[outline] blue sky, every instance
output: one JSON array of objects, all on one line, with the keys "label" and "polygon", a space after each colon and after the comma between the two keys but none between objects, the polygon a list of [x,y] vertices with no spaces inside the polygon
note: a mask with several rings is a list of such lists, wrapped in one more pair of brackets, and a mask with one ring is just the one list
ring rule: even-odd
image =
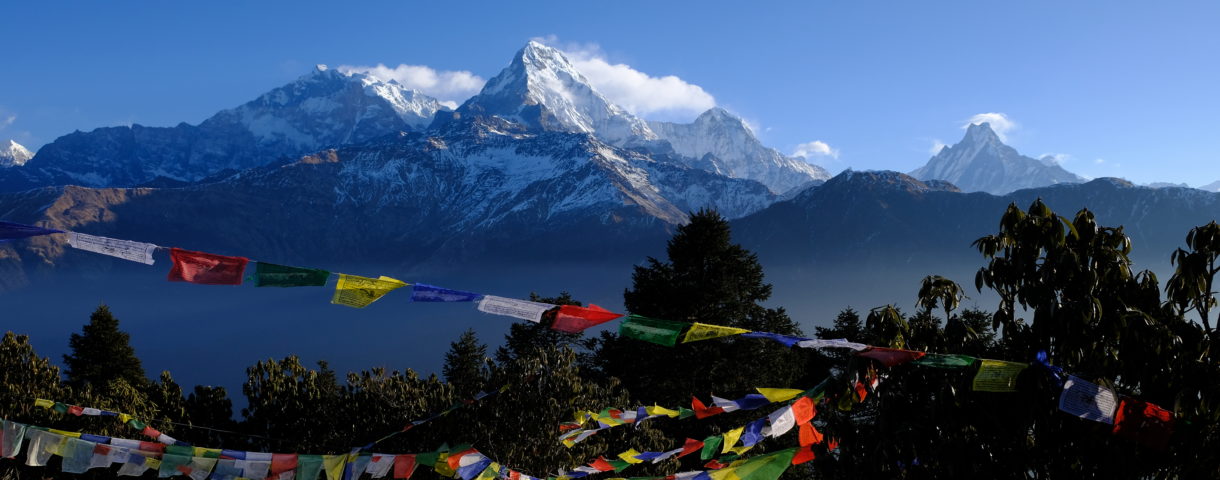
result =
[{"label": "blue sky", "polygon": [[1067,169],[1089,177],[1122,176],[1137,182],[1167,181],[1195,186],[1220,179],[1220,3],[1212,2],[802,2],[500,2],[480,5],[400,0],[365,2],[353,7],[332,2],[7,2],[0,6],[0,18],[5,18],[4,75],[0,75],[0,139],[11,138],[35,148],[73,130],[134,123],[153,126],[195,123],[308,72],[315,64],[428,68],[396,69],[455,99],[474,82],[494,76],[526,41],[540,36],[596,67],[645,118],[689,120],[704,106],[715,104],[737,113],[754,125],[764,142],[789,154],[804,146],[816,162],[836,172],[845,168],[911,170],[925,163],[935,143],[955,143],[964,134],[960,127],[980,113],[1004,114],[1007,141],[1026,155],[1058,154]]}]

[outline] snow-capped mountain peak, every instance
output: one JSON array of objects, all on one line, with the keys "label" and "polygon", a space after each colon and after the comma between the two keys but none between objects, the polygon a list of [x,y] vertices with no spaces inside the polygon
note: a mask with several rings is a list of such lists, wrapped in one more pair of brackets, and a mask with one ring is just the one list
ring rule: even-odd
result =
[{"label": "snow-capped mountain peak", "polygon": [[774,149],[764,146],[741,118],[719,107],[706,111],[689,124],[665,122],[649,122],[649,126],[662,139],[668,141],[676,153],[689,159],[690,166],[716,172],[735,178],[747,178],[761,182],[778,195],[816,180],[824,180],[831,177],[828,172],[799,158],[786,157]]},{"label": "snow-capped mountain peak", "polygon": [[470,99],[457,110],[459,114],[496,116],[535,129],[596,134],[601,139],[615,145],[624,145],[657,139],[647,123],[609,101],[591,85],[587,78],[558,50],[532,40],[516,54],[508,67],[486,83],[481,92]]},{"label": "snow-capped mountain peak", "polygon": [[20,144],[10,139],[7,143],[0,146],[0,168],[6,167],[23,166],[33,155],[30,151]]},{"label": "snow-capped mountain peak", "polygon": [[995,194],[1004,194],[1021,189],[1039,187],[1062,183],[1083,183],[1085,179],[1067,171],[1057,164],[1046,159],[1040,160],[1023,155],[1004,143],[988,123],[970,124],[963,139],[955,145],[943,148],[922,167],[911,172],[912,176],[920,180],[941,180],[949,182],[966,191],[983,191]]}]

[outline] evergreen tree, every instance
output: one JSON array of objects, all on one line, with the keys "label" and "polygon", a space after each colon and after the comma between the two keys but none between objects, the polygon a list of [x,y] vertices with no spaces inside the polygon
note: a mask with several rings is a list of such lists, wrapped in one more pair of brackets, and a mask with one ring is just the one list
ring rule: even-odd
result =
[{"label": "evergreen tree", "polygon": [[[582,334],[576,334],[554,330],[550,327],[556,316],[556,309],[544,313],[541,323],[513,323],[503,345],[496,351],[496,362],[503,366],[520,357],[534,355],[540,349],[548,349],[554,346],[566,346],[577,352],[578,363],[587,367],[592,339],[585,339]],[[568,305],[583,306],[581,302],[574,299],[569,292],[564,291],[554,297],[544,297],[532,291],[529,297],[530,301],[558,305]]]},{"label": "evergreen tree", "polygon": [[476,393],[482,389],[486,388],[489,372],[488,364],[490,360],[486,355],[488,346],[480,343],[474,330],[468,328],[456,342],[452,342],[449,350],[445,355],[442,371],[446,381],[454,387],[455,394],[463,398]]},{"label": "evergreen tree", "polygon": [[[771,286],[763,281],[763,272],[756,255],[731,242],[729,223],[715,211],[702,210],[693,214],[688,224],[680,227],[668,244],[668,262],[649,258],[646,266],[637,266],[633,274],[633,287],[624,293],[626,308],[634,314],[661,319],[727,326],[788,335],[800,335],[801,331],[782,308],[766,308],[760,304],[771,296]],[[619,378],[636,400],[674,405],[689,402],[692,395],[738,395],[748,393],[755,387],[811,387],[825,371],[819,368],[808,368],[808,362],[816,355],[804,350],[790,352],[765,340],[735,337],[682,344],[666,347],[605,334],[601,340],[597,357],[603,374]]]},{"label": "evergreen tree", "polygon": [[64,356],[68,382],[71,386],[79,388],[89,385],[102,389],[112,380],[121,378],[131,385],[142,386],[148,383],[140,361],[130,343],[130,334],[119,330],[119,320],[113,316],[108,306],[102,304],[90,317],[90,322],[82,328],[82,334],[72,334],[69,341],[70,354]]}]

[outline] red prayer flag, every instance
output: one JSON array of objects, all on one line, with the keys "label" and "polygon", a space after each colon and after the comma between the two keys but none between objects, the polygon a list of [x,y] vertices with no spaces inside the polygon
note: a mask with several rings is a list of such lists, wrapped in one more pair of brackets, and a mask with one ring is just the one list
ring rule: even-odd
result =
[{"label": "red prayer flag", "polygon": [[808,462],[813,460],[816,458],[811,446],[805,446],[800,448],[794,456],[791,462],[792,465],[796,465]]},{"label": "red prayer flag", "polygon": [[871,347],[868,349],[857,353],[858,356],[869,358],[877,361],[887,367],[892,367],[904,363],[919,359],[927,354],[924,352],[899,349],[876,347]]},{"label": "red prayer flag", "polygon": [[807,423],[813,419],[816,414],[816,410],[813,401],[808,397],[802,397],[792,404],[792,409],[794,414],[795,420],[798,425]]},{"label": "red prayer flag", "polygon": [[588,307],[580,307],[572,305],[564,305],[559,308],[551,328],[555,330],[570,333],[580,333],[587,328],[610,321],[623,316],[624,315],[611,312],[591,303]]},{"label": "red prayer flag", "polygon": [[[139,451],[163,453],[165,449],[165,445],[160,443],[152,442],[146,442],[140,441]],[[159,437],[159,431],[158,434]]]},{"label": "red prayer flag", "polygon": [[470,448],[471,449],[464,450],[457,453],[453,453],[448,456],[446,460],[451,470],[457,470],[460,465],[461,457],[469,454],[478,453],[476,449]]},{"label": "red prayer flag", "polygon": [[110,446],[102,444],[96,444],[92,453],[102,455],[108,455],[110,452]]},{"label": "red prayer flag", "polygon": [[415,455],[399,455],[395,457],[393,468],[393,478],[398,479],[409,479],[412,475],[417,465]]},{"label": "red prayer flag", "polygon": [[298,465],[298,458],[297,454],[280,454],[273,454],[270,468],[270,472],[273,476],[296,469]]},{"label": "red prayer flag", "polygon": [[868,392],[863,383],[858,380],[855,385],[855,391],[857,398],[857,402],[861,402],[868,396]]},{"label": "red prayer flag", "polygon": [[713,459],[703,466],[706,468],[714,470],[718,470],[728,466],[720,463],[717,459]]},{"label": "red prayer flag", "polygon": [[827,446],[827,450],[829,451],[833,451],[837,449],[838,447],[839,442],[837,438],[832,438],[828,441]]},{"label": "red prayer flag", "polygon": [[687,438],[684,445],[682,451],[676,456],[679,458],[701,450],[704,446],[704,442],[690,438]]},{"label": "red prayer flag", "polygon": [[1124,398],[1117,410],[1114,423],[1113,433],[1138,442],[1152,448],[1160,450],[1166,449],[1173,430],[1174,419],[1172,412],[1153,404],[1130,398]]},{"label": "red prayer flag", "polygon": [[83,413],[83,407],[81,407],[76,405],[72,405],[68,407],[68,413],[77,416],[81,416]]},{"label": "red prayer flag", "polygon": [[600,471],[610,471],[615,469],[604,457],[599,456],[599,457],[589,464],[589,466]]},{"label": "red prayer flag", "polygon": [[799,430],[799,444],[803,447],[805,447],[822,442],[824,438],[822,434],[810,423],[805,423],[800,425]]},{"label": "red prayer flag", "polygon": [[178,281],[202,284],[227,285],[240,285],[245,268],[249,260],[243,257],[232,257],[171,248],[171,259],[173,263],[171,270],[168,276],[168,281]]},{"label": "red prayer flag", "polygon": [[712,407],[708,407],[695,397],[692,397],[692,409],[695,413],[697,419],[702,419],[725,412],[723,408],[718,406]]},{"label": "red prayer flag", "polygon": [[150,426],[146,426],[142,431],[142,435],[143,434],[151,438],[156,439],[160,437],[161,434],[162,433],[155,429]]}]

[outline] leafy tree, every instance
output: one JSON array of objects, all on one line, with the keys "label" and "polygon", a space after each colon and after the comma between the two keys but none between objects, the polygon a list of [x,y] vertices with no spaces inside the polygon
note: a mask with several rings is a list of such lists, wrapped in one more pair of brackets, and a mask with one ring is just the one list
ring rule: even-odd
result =
[{"label": "leafy tree", "polygon": [[1176,269],[1169,281],[1166,290],[1171,302],[1183,316],[1192,309],[1197,312],[1206,332],[1209,336],[1214,334],[1209,312],[1216,306],[1216,293],[1213,285],[1215,277],[1220,271],[1217,261],[1220,256],[1220,225],[1213,221],[1206,225],[1193,228],[1186,236],[1186,244],[1190,250],[1177,249],[1170,258]]},{"label": "leafy tree", "polygon": [[350,440],[343,438],[335,413],[341,410],[341,388],[334,373],[325,362],[319,362],[316,370],[304,367],[297,356],[290,356],[280,361],[273,360],[261,361],[247,369],[247,380],[242,388],[249,404],[242,412],[248,432],[289,443],[260,445],[268,451],[287,451],[292,448],[315,451],[340,451],[351,447]]},{"label": "leafy tree", "polygon": [[219,387],[196,385],[191,393],[186,397],[184,405],[185,416],[192,425],[209,427],[209,429],[186,429],[196,443],[210,445],[219,445],[230,444],[245,439],[241,435],[235,436],[214,431],[210,429],[232,430],[236,428],[236,423],[233,419],[233,408],[225,387]]},{"label": "leafy tree", "polygon": [[446,381],[453,386],[457,395],[464,398],[476,393],[485,388],[489,376],[488,365],[490,359],[486,357],[487,347],[479,342],[476,334],[473,329],[467,329],[456,342],[452,342],[449,350],[445,355],[444,365],[442,370]]},{"label": "leafy tree", "polygon": [[71,354],[63,355],[69,384],[78,388],[87,385],[105,386],[110,380],[121,378],[131,385],[143,385],[148,383],[140,361],[130,343],[130,334],[119,330],[119,320],[113,316],[108,306],[102,304],[90,315],[90,322],[83,327],[81,334],[72,334],[69,341]]},{"label": "leafy tree", "polygon": [[38,357],[27,335],[17,335],[12,332],[6,332],[0,343],[0,415],[11,420],[25,422],[45,422],[51,417],[44,409],[34,407],[33,403],[35,398],[62,398],[65,390],[60,381],[60,370],[46,357]]}]

